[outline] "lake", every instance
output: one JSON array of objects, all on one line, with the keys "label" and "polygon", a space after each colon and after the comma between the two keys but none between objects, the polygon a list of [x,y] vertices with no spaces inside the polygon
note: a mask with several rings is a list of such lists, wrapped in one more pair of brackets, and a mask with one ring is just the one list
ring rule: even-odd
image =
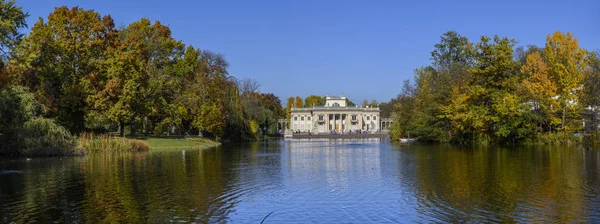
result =
[{"label": "lake", "polygon": [[600,151],[569,147],[475,148],[433,144],[402,145],[379,139],[366,139],[358,140],[341,139],[337,140],[281,140],[242,144],[226,144],[217,148],[202,150],[167,150],[136,154],[90,155],[83,157],[0,159],[0,222],[26,223],[31,222],[81,222],[96,223],[105,222],[148,223],[180,222],[213,223],[260,223],[264,218],[264,223],[378,223],[425,222],[600,222]]}]

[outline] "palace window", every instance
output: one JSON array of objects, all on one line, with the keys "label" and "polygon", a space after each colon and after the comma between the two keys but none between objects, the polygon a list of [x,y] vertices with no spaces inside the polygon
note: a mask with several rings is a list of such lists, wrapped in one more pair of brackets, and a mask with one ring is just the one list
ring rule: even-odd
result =
[{"label": "palace window", "polygon": [[307,120],[310,121],[311,119],[310,115],[309,117],[308,115]]},{"label": "palace window", "polygon": [[301,121],[304,121],[304,116],[302,116],[301,119]]},{"label": "palace window", "polygon": [[334,107],[340,107],[340,104],[339,103],[335,103],[331,106]]},{"label": "palace window", "polygon": [[370,120],[370,116],[367,116],[366,119],[369,120]]},{"label": "palace window", "polygon": [[356,118],[357,116],[356,115],[352,115],[351,118],[353,120],[358,120]]},{"label": "palace window", "polygon": [[318,119],[322,121],[323,119],[324,121],[324,116],[323,115],[319,115]]},{"label": "palace window", "polygon": [[373,120],[376,120],[377,118],[377,116],[373,116]]},{"label": "palace window", "polygon": [[294,120],[297,121],[297,117],[295,116],[294,115]]}]

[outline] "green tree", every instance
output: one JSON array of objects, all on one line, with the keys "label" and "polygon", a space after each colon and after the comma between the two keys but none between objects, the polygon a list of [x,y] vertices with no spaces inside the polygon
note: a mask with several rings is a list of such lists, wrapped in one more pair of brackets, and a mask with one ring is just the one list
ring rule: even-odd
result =
[{"label": "green tree", "polygon": [[0,88],[0,155],[48,156],[59,155],[71,155],[80,153],[75,148],[75,140],[71,134],[63,127],[57,124],[51,119],[42,118],[45,109],[43,105],[36,101],[34,95],[21,86],[9,86]]},{"label": "green tree", "polygon": [[435,50],[431,52],[433,63],[437,67],[442,70],[450,70],[454,67],[459,66],[465,66],[475,64],[472,56],[473,52],[473,47],[466,37],[462,36],[455,31],[449,31],[445,33],[439,38],[441,39],[440,43],[435,45]]},{"label": "green tree", "polygon": [[[414,90],[412,90],[414,97],[414,101],[411,105],[414,107],[411,115],[412,119],[411,128],[411,133],[413,137],[417,137],[426,141],[436,141],[447,142],[451,140],[452,136],[452,130],[449,119],[443,117],[442,106],[448,105],[450,101],[450,97],[454,94],[448,86],[453,87],[449,78],[450,73],[444,71],[440,72],[436,71],[432,66],[415,69],[414,82]],[[406,86],[402,89],[408,89]]]},{"label": "green tree", "polygon": [[590,107],[586,113],[591,115],[590,118],[590,126],[592,131],[596,131],[596,134],[598,134],[598,125],[597,116],[600,109],[600,52],[596,51],[591,53],[588,57],[588,62],[589,68],[586,73],[583,83],[583,100],[584,106]]},{"label": "green tree", "polygon": [[272,111],[275,117],[278,118],[282,118],[284,117],[282,105],[281,107],[281,100],[276,96],[272,93],[261,93],[261,102],[268,110]]},{"label": "green tree", "polygon": [[11,130],[14,128],[22,127],[25,122],[34,118],[42,115],[44,111],[44,106],[37,102],[33,94],[28,92],[26,89],[20,86],[9,86],[7,87],[0,88],[0,134],[4,131]]},{"label": "green tree", "polygon": [[410,80],[405,80],[403,83],[402,91],[397,97],[397,104],[395,104],[396,108],[394,115],[395,115],[395,121],[392,125],[391,132],[393,138],[397,138],[406,137],[410,135],[410,131],[414,128],[412,125],[415,108],[413,104],[414,102],[414,86],[410,82]]},{"label": "green tree", "polygon": [[356,104],[347,98],[346,99],[346,104],[347,106],[352,107],[356,106]]},{"label": "green tree", "polygon": [[29,36],[25,37],[16,55],[23,57],[15,61],[20,61],[28,67],[22,75],[23,84],[31,88],[38,96],[42,103],[49,107],[49,115],[57,118],[59,122],[76,134],[85,128],[85,116],[89,109],[86,99],[95,91],[98,78],[102,76],[104,63],[108,57],[108,53],[117,42],[117,33],[111,16],[103,16],[93,11],[76,7],[69,9],[65,7],[58,7],[48,17],[47,21],[41,18],[33,27]]},{"label": "green tree", "polygon": [[[12,51],[21,41],[23,37],[23,34],[19,32],[19,29],[28,27],[25,20],[30,14],[23,12],[22,7],[16,6],[16,2],[13,0],[6,1],[2,0],[0,2],[0,49],[1,55],[0,66],[0,70],[3,70],[6,63],[10,57]],[[0,75],[0,87],[3,82]]]},{"label": "green tree", "polygon": [[368,105],[371,107],[378,107],[379,103],[375,100],[372,100],[370,104]]},{"label": "green tree", "polygon": [[496,139],[503,139],[507,138],[513,140],[517,137],[518,130],[523,124],[520,112],[523,111],[521,101],[516,92],[516,88],[521,81],[517,71],[518,63],[513,60],[513,47],[516,42],[505,37],[494,36],[494,38],[482,37],[477,46],[476,65],[470,71],[471,75],[467,86],[461,90],[456,88],[457,93],[449,106],[443,107],[445,116],[453,122],[453,126],[465,136],[468,140],[483,143],[488,143]]},{"label": "green tree", "polygon": [[180,87],[180,92],[175,94],[172,104],[176,112],[174,116],[182,126],[184,133],[189,134],[197,132],[200,136],[202,135],[200,125],[195,125],[200,123],[195,120],[201,112],[201,107],[206,101],[206,92],[205,77],[199,74],[197,70],[200,58],[201,51],[200,49],[196,49],[192,46],[188,46],[185,51],[183,58],[183,60],[180,60],[174,65],[177,70],[176,74],[181,74],[178,84]]},{"label": "green tree", "polygon": [[[170,103],[175,102],[176,94],[182,87],[180,80],[186,75],[175,67],[182,58],[184,53],[184,45],[179,41],[172,38],[170,29],[157,21],[153,25],[149,19],[144,18],[139,21],[132,23],[120,32],[121,43],[116,50],[112,51],[112,56],[108,61],[107,80],[102,87],[102,91],[96,92],[100,95],[91,98],[97,108],[104,109],[110,119],[121,124],[121,133],[123,133],[123,125],[127,119],[130,125],[131,135],[135,134],[135,125],[136,117],[140,119],[150,117],[153,122],[160,122],[166,117],[171,118],[169,123],[176,121],[176,107]],[[189,52],[192,56],[196,56],[197,52]]]}]

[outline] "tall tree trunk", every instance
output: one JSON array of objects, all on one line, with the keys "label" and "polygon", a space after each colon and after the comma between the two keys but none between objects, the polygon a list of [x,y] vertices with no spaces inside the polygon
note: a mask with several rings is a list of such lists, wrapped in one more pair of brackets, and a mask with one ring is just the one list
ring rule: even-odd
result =
[{"label": "tall tree trunk", "polygon": [[132,137],[135,136],[135,117],[133,114],[130,119],[130,134]]},{"label": "tall tree trunk", "polygon": [[561,127],[563,132],[565,131],[564,126],[565,128],[565,118],[566,110],[566,106],[567,105],[563,106],[562,116],[562,120]]},{"label": "tall tree trunk", "polygon": [[592,109],[592,124],[591,124],[592,126],[591,131],[593,131],[596,135],[597,137],[598,133],[598,127],[596,119],[597,121],[597,113],[595,107],[593,111]]},{"label": "tall tree trunk", "polygon": [[143,132],[144,136],[147,136],[148,135],[147,126],[147,116],[145,116],[143,122]]},{"label": "tall tree trunk", "polygon": [[[156,121],[154,119],[150,119],[151,126],[149,132],[150,135],[157,135],[154,133],[156,125]],[[161,134],[160,132],[159,135]]]},{"label": "tall tree trunk", "polygon": [[119,133],[120,137],[124,137],[124,128],[125,124],[123,120],[119,120]]}]

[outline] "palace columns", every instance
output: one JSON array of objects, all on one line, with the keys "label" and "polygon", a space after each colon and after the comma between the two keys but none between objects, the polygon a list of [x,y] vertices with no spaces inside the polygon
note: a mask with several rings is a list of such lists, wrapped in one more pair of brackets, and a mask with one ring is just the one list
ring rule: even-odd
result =
[{"label": "palace columns", "polygon": [[328,113],[326,114],[325,115],[325,128],[326,130],[330,130],[330,114]]},{"label": "palace columns", "polygon": [[336,128],[337,122],[336,115],[338,115],[334,113],[333,116],[333,120],[334,120],[332,129],[337,131]]},{"label": "palace columns", "polygon": [[350,119],[351,115],[350,114],[346,114],[345,117],[345,130],[351,130],[351,123]]},{"label": "palace columns", "polygon": [[362,124],[363,126],[362,120],[363,122],[363,114],[361,113],[357,115],[358,125],[357,129],[360,130],[364,129],[363,128]]}]

